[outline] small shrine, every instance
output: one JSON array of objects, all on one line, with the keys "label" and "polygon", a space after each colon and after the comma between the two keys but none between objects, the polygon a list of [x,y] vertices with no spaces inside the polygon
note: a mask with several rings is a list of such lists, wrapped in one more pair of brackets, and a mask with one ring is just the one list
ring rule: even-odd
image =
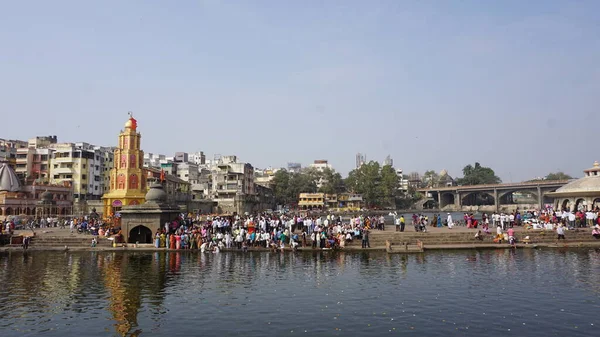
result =
[{"label": "small shrine", "polygon": [[178,206],[167,204],[167,194],[160,183],[153,183],[144,197],[146,201],[142,204],[123,207],[120,212],[121,216],[121,232],[124,242],[128,243],[151,244],[153,240],[154,233],[166,223],[177,219],[182,210]]}]

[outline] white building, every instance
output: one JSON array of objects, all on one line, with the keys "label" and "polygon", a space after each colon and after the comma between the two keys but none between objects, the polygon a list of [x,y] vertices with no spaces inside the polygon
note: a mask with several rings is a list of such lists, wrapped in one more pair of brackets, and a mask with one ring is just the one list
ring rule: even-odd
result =
[{"label": "white building", "polygon": [[199,168],[197,164],[190,162],[185,162],[183,163],[178,163],[177,167],[177,171],[176,173],[177,177],[193,185],[199,183]]},{"label": "white building", "polygon": [[160,168],[162,163],[163,164],[164,164],[169,162],[169,158],[171,158],[171,163],[172,161],[172,157],[167,157],[166,155],[160,154],[146,153],[145,151],[144,156],[144,166],[147,167]]},{"label": "white building", "polygon": [[327,168],[332,170],[333,169],[331,165],[329,164],[327,160],[316,160],[311,164],[308,166],[319,171],[320,172],[322,172]]},{"label": "white building", "polygon": [[224,156],[215,160],[212,172],[212,197],[217,203],[219,208],[225,212],[235,212],[242,213],[251,209],[251,202],[256,195],[256,191],[254,181],[254,169],[250,163],[237,162],[237,156]]},{"label": "white building", "polygon": [[189,161],[194,163],[197,165],[205,165],[206,163],[206,157],[204,153],[205,152],[200,151],[200,152],[189,153]]},{"label": "white building", "polygon": [[108,187],[105,183],[107,167],[104,159],[110,156],[105,153],[111,148],[99,147],[83,142],[78,143],[68,143],[52,144],[48,146],[53,149],[52,160],[50,171],[50,181],[57,184],[66,182],[70,182],[73,186],[73,198],[75,202],[89,200],[100,200],[102,196]]}]

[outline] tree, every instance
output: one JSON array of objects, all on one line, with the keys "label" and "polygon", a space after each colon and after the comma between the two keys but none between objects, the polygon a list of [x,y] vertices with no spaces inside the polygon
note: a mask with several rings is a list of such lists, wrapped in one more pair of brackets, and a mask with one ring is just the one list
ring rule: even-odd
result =
[{"label": "tree", "polygon": [[282,205],[289,205],[298,203],[299,193],[313,193],[317,191],[317,187],[313,176],[305,173],[291,173],[283,169],[276,172],[272,182],[272,187],[275,198],[277,204]]},{"label": "tree", "polygon": [[327,194],[336,194],[344,192],[345,190],[344,182],[341,175],[333,170],[326,167],[319,175],[318,177],[322,183],[322,187],[318,191]]},{"label": "tree", "polygon": [[423,178],[422,180],[425,185],[425,187],[434,187],[438,185],[439,180],[439,176],[435,171],[431,170],[424,172]]},{"label": "tree", "polygon": [[458,185],[471,185],[492,184],[496,184],[501,183],[501,179],[495,175],[495,171],[488,167],[484,167],[480,165],[480,163],[476,162],[474,167],[470,164],[464,167],[463,172],[464,177],[457,179]]},{"label": "tree", "polygon": [[391,207],[396,205],[396,200],[398,189],[399,179],[397,173],[391,165],[386,165],[381,168],[381,183],[380,187],[381,191],[381,200],[382,204],[386,206]]},{"label": "tree", "polygon": [[289,186],[290,174],[286,169],[281,169],[276,172],[273,179],[272,183],[275,200],[278,205],[285,205],[289,203],[289,197],[288,192]]},{"label": "tree", "polygon": [[363,198],[367,207],[395,207],[396,197],[398,189],[398,177],[393,167],[388,165],[381,167],[376,161],[371,161],[350,172],[348,177],[345,181],[347,189],[352,192],[362,194]]},{"label": "tree", "polygon": [[562,172],[550,173],[545,177],[545,180],[570,180],[574,178],[571,176],[561,171]]}]

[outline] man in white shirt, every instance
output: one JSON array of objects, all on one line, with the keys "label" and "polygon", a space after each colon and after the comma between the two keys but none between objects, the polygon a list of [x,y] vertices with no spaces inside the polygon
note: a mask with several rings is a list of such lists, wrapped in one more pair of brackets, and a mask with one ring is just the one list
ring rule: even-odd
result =
[{"label": "man in white shirt", "polygon": [[570,229],[575,227],[575,223],[576,217],[574,213],[569,211],[567,215],[568,215],[568,220]]},{"label": "man in white shirt", "polygon": [[587,226],[592,227],[593,227],[594,213],[590,211],[587,211],[586,214],[586,218]]}]

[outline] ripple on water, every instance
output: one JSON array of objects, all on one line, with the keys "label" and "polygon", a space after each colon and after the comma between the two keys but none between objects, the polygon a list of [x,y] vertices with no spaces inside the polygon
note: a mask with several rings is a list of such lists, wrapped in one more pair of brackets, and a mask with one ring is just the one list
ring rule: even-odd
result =
[{"label": "ripple on water", "polygon": [[[144,332],[159,336],[197,334],[221,336],[236,334],[251,336],[308,334],[318,336],[365,336],[412,333],[424,335],[504,335],[508,332],[528,336],[590,334],[597,332],[597,316],[589,314],[599,310],[600,260],[599,254],[588,251],[501,251],[438,252],[408,256],[373,253],[282,254],[278,253],[246,253],[201,254],[188,252],[168,253],[33,253],[24,258],[19,254],[0,254],[0,309],[2,336],[20,336],[25,333],[58,336],[79,334],[93,336],[120,335]],[[183,322],[169,325],[164,322]]]}]

